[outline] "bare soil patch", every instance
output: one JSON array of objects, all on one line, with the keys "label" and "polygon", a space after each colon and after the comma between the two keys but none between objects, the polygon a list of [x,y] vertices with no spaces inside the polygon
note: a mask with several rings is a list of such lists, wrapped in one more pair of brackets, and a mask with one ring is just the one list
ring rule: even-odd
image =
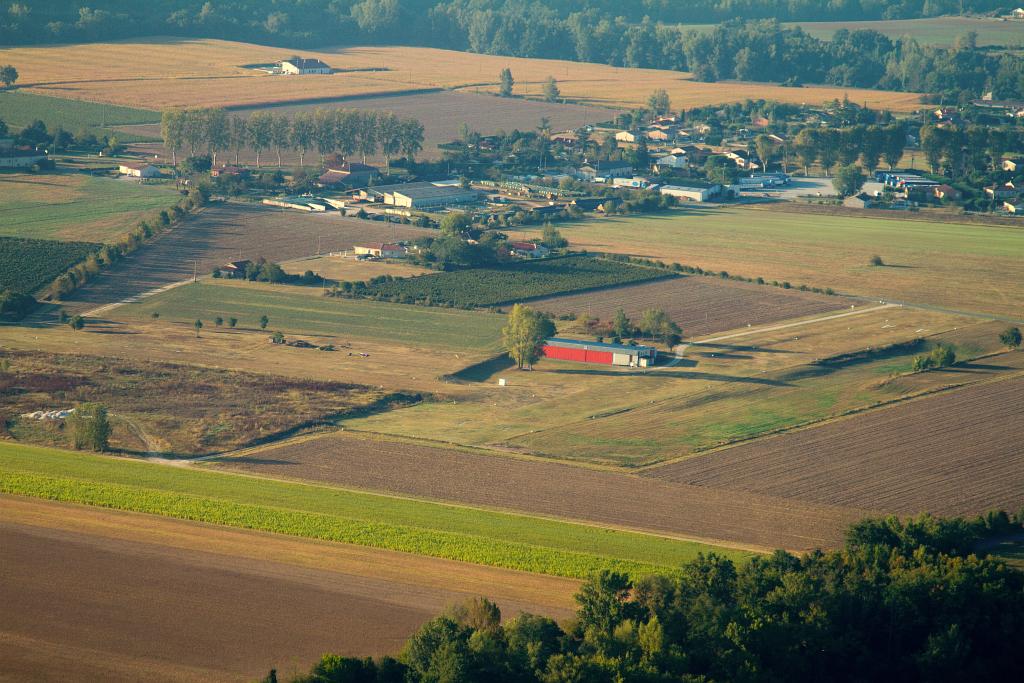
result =
[{"label": "bare soil patch", "polygon": [[[947,515],[973,515],[992,509],[1019,510],[1024,504],[1024,450],[1020,446],[1024,433],[1024,404],[1020,400],[1024,375],[973,385],[803,430],[647,470],[646,474],[659,480],[737,492],[776,496],[811,503],[868,508],[889,513],[910,514],[925,512]],[[997,356],[987,361],[993,365],[1001,364]]]},{"label": "bare soil patch", "polygon": [[664,483],[631,475],[546,462],[338,434],[260,450],[249,455],[218,461],[217,466],[268,476],[310,480],[357,488],[551,516],[710,541],[721,541],[746,547],[802,549],[839,544],[845,526],[862,516],[861,511],[789,502],[758,495],[741,495],[698,487]]},{"label": "bare soil patch", "polygon": [[213,269],[230,261],[263,257],[276,262],[317,254],[318,244],[322,253],[351,249],[357,243],[390,241],[394,239],[413,239],[431,232],[426,229],[394,224],[387,226],[374,222],[342,217],[336,213],[312,215],[252,205],[230,203],[207,208],[104,272],[93,282],[69,295],[67,309],[76,312],[86,311],[94,307],[123,300],[160,287],[191,278],[193,274],[208,275]]},{"label": "bare soil patch", "polygon": [[334,543],[316,542],[148,516],[10,497],[0,497],[0,541],[5,553],[0,572],[0,598],[7,609],[0,633],[0,678],[15,680],[66,680],[86,678],[117,681],[253,680],[275,666],[284,675],[305,669],[325,651],[356,656],[395,653],[409,635],[448,605],[475,595],[492,595],[508,618],[524,610],[563,619],[569,615],[577,582]]},{"label": "bare soil patch", "polygon": [[850,302],[843,298],[700,276],[690,276],[656,282],[631,285],[582,294],[551,297],[531,302],[531,306],[557,314],[574,313],[610,320],[620,307],[634,320],[646,309],[661,308],[680,326],[687,337],[695,337],[752,325],[760,325],[847,308]]},{"label": "bare soil patch", "polygon": [[194,455],[229,450],[330,421],[340,415],[365,408],[386,396],[386,391],[342,382],[288,379],[270,375],[212,369],[190,365],[73,354],[57,354],[4,350],[0,356],[10,364],[0,379],[0,425],[23,441],[67,448],[71,438],[63,420],[40,420],[20,416],[26,413],[72,408],[80,402],[96,401],[110,409],[113,429],[110,446],[119,450]]}]

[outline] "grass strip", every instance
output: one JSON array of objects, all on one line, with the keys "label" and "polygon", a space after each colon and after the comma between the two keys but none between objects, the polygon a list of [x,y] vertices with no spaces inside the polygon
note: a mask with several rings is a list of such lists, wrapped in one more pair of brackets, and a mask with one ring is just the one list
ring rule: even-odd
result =
[{"label": "grass strip", "polygon": [[[536,548],[598,558],[604,567],[619,561],[642,567],[658,567],[662,572],[678,566],[702,553],[715,552],[743,563],[752,553],[699,543],[538,517],[389,496],[318,485],[257,478],[190,468],[174,468],[143,462],[12,443],[0,443],[0,474],[26,474],[77,481],[84,487],[90,484],[119,485],[134,490],[186,495],[208,500],[254,506],[259,509],[278,510],[389,527],[447,533],[484,542],[513,543],[515,548]],[[515,564],[499,564],[517,569]]]},{"label": "grass strip", "polygon": [[603,569],[625,572],[635,576],[667,572],[668,568],[644,563],[435,530],[431,530],[257,505],[236,503],[186,494],[165,492],[126,485],[101,483],[26,473],[1,472],[0,477],[0,492],[143,513],[322,540],[334,541],[525,571],[574,578],[584,578]]}]

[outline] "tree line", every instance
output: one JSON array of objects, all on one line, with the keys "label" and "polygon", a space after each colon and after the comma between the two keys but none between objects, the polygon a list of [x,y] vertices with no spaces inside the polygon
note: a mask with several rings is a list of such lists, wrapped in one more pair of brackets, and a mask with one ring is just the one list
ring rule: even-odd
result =
[{"label": "tree line", "polygon": [[[975,37],[967,33],[955,48],[928,47],[906,38],[894,40],[872,30],[838,31],[832,40],[819,40],[798,29],[780,25],[785,20],[900,18],[997,9],[1001,6],[985,0],[906,0],[894,4],[875,0],[704,0],[684,4],[667,2],[613,3],[608,0],[570,0],[512,3],[501,0],[306,0],[298,10],[273,0],[167,0],[164,14],[126,0],[92,0],[89,7],[55,0],[38,0],[32,3],[15,2],[0,18],[0,41],[10,44],[108,39],[157,34],[222,38],[298,46],[377,43],[419,45],[514,56],[568,59],[628,66],[692,71],[702,80],[738,79],[792,83],[816,83],[925,92],[954,101],[978,96],[990,89],[1002,100],[1024,96],[1024,59],[1012,51],[978,50]],[[722,22],[711,31],[688,29],[698,16],[701,23]]]},{"label": "tree line", "polygon": [[[798,556],[780,550],[740,565],[714,554],[702,555],[670,574],[638,578],[605,571],[585,582],[576,595],[576,617],[561,624],[549,618],[525,613],[503,622],[498,606],[483,598],[470,599],[430,621],[408,640],[398,657],[356,658],[327,655],[292,683],[418,682],[422,681],[561,682],[750,681],[962,681],[1003,680],[1024,665],[1024,574],[978,549],[1000,538],[1020,533],[1024,515],[993,512],[975,519],[938,519],[926,515],[904,522],[894,517],[866,520],[852,526],[841,549]],[[263,683],[279,680],[273,671]]]},{"label": "tree line", "polygon": [[268,111],[257,111],[246,116],[232,115],[222,108],[190,108],[164,111],[161,120],[161,134],[166,148],[172,153],[172,163],[176,165],[178,152],[186,149],[190,158],[205,150],[216,166],[218,153],[233,151],[235,165],[243,148],[251,150],[256,154],[256,166],[260,167],[263,153],[269,150],[276,153],[278,169],[282,164],[282,155],[286,150],[298,153],[300,166],[304,165],[306,153],[317,152],[322,166],[327,155],[336,153],[346,158],[358,153],[363,160],[380,152],[386,160],[389,172],[392,158],[402,155],[411,161],[422,148],[424,133],[423,125],[416,119],[400,117],[389,111],[324,108],[300,111],[291,117]]}]

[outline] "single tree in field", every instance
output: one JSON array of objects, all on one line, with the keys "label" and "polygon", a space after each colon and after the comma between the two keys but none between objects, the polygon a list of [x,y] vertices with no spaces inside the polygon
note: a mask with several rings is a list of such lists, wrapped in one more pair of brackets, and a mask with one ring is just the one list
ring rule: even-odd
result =
[{"label": "single tree in field", "polygon": [[1021,330],[1017,327],[1010,327],[1003,331],[999,336],[1000,342],[1009,349],[1013,350],[1019,348],[1022,342],[1022,335]]},{"label": "single tree in field", "polygon": [[280,331],[275,331],[272,335],[271,339],[273,343],[278,344],[283,344],[285,340],[284,334]]},{"label": "single tree in field", "polygon": [[260,317],[259,323],[261,330],[265,330],[268,324],[269,324],[269,320],[268,316],[264,315]]},{"label": "single tree in field", "polygon": [[153,312],[151,313],[151,317],[154,321],[155,320],[159,319],[160,315],[160,313],[158,312]]},{"label": "single tree in field", "polygon": [[619,308],[614,315],[611,324],[613,334],[620,339],[632,336],[633,330],[633,326],[630,320],[625,313],[623,309]]},{"label": "single tree in field", "polygon": [[666,90],[662,89],[657,89],[648,97],[647,106],[650,111],[656,115],[667,115],[671,108],[671,104],[669,96]]},{"label": "single tree in field", "polygon": [[557,102],[560,97],[560,90],[554,77],[550,75],[545,82],[543,89],[544,99],[548,102]]},{"label": "single tree in field", "polygon": [[71,431],[74,448],[81,450],[87,449],[99,452],[106,451],[109,447],[109,438],[111,431],[107,409],[103,405],[96,403],[85,403],[76,407],[69,417],[68,421]]},{"label": "single tree in field", "polygon": [[869,265],[876,267],[881,267],[885,265],[883,259],[878,255],[873,255],[869,261]]},{"label": "single tree in field", "polygon": [[834,187],[839,194],[844,197],[848,197],[854,195],[859,192],[866,179],[860,167],[853,165],[849,165],[838,168],[832,182]]},{"label": "single tree in field", "polygon": [[219,327],[223,325],[224,319],[220,316],[216,316],[214,320],[215,326]]},{"label": "single tree in field", "polygon": [[507,67],[501,70],[499,81],[500,81],[499,88],[499,94],[504,97],[509,97],[513,94],[514,80],[511,70]]},{"label": "single tree in field", "polygon": [[81,330],[85,325],[84,318],[80,315],[74,315],[68,323],[71,328],[76,331]]},{"label": "single tree in field", "polygon": [[229,317],[228,320],[228,326],[231,328],[235,328],[238,322],[237,318],[233,317]]},{"label": "single tree in field", "polygon": [[0,68],[0,81],[4,84],[5,88],[11,87],[17,80],[19,76],[17,69],[12,65],[5,65]]},{"label": "single tree in field", "polygon": [[539,312],[521,304],[515,304],[509,315],[507,325],[502,329],[504,347],[519,369],[529,367],[540,358],[544,340],[553,335],[555,331],[554,324],[546,317]]},{"label": "single tree in field", "polygon": [[193,324],[193,325],[197,339],[200,335],[200,332],[203,327],[203,323],[200,319],[196,319]]}]

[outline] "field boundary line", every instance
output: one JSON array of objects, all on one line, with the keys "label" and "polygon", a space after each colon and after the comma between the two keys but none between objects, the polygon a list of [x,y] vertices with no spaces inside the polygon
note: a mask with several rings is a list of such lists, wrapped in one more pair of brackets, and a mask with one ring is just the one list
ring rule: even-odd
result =
[{"label": "field boundary line", "polygon": [[191,278],[184,280],[172,283],[131,296],[116,302],[105,304],[82,314],[83,317],[95,317],[103,313],[105,313],[127,304],[136,303],[148,298],[185,285],[191,284],[195,281]]},{"label": "field boundary line", "polygon": [[[1011,370],[1007,375],[990,377],[973,381],[967,381],[923,390],[917,393],[866,406],[857,407],[836,415],[789,426],[747,437],[737,439],[702,450],[640,466],[633,470],[643,476],[649,476],[645,473],[673,464],[709,455],[762,439],[769,439],[817,428],[854,418],[864,414],[893,407],[902,404],[926,399],[944,393],[1011,380],[1024,376],[1024,370]],[[979,360],[1013,352],[1002,352],[980,356],[973,360]]]}]

